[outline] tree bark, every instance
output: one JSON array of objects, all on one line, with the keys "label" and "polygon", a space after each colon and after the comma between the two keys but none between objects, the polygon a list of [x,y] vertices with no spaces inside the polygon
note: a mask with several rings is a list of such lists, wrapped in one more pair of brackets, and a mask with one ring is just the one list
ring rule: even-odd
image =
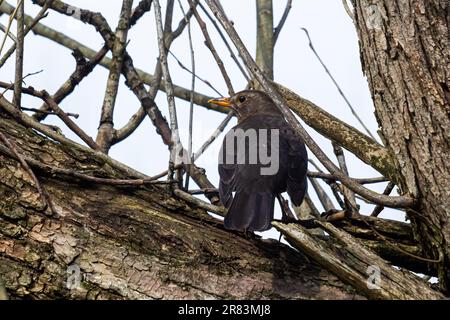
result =
[{"label": "tree bark", "polygon": [[[256,0],[257,26],[257,34],[256,57],[256,62],[269,79],[273,79],[274,77],[273,71],[274,47],[273,34],[274,36],[273,19],[273,7],[272,0]],[[259,84],[256,84],[257,89]]]},{"label": "tree bark", "polygon": [[417,208],[408,211],[416,236],[421,242],[424,254],[441,261],[437,263],[441,289],[448,291],[450,287],[449,263],[450,259],[450,209],[449,205],[450,193],[450,162],[448,161],[450,137],[450,48],[449,41],[450,5],[447,0],[416,0],[412,1],[394,0],[355,0],[355,21],[359,37],[363,70],[368,79],[376,111],[376,116],[386,143],[396,161],[396,165],[401,177],[399,184],[402,193],[411,195],[419,200]]},{"label": "tree bark", "polygon": [[221,222],[209,217],[204,211],[190,207],[188,203],[174,198],[166,186],[157,184],[139,188],[89,184],[73,177],[60,175],[36,167],[31,159],[55,167],[67,169],[98,177],[133,178],[123,171],[114,168],[97,156],[52,141],[24,127],[0,114],[0,129],[29,162],[43,187],[49,195],[58,214],[54,215],[43,204],[33,181],[4,145],[0,145],[0,275],[11,298],[52,299],[56,298],[95,299],[223,298],[238,299],[244,298],[323,299],[360,299],[365,297],[294,249],[272,240],[249,239],[223,229]]}]

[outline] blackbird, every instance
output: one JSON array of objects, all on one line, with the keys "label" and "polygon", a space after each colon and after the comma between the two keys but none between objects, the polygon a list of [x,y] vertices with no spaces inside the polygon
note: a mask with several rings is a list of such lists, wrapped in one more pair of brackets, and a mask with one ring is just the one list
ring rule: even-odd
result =
[{"label": "blackbird", "polygon": [[224,221],[225,228],[244,232],[251,231],[262,231],[270,229],[273,218],[275,198],[286,190],[295,206],[300,206],[307,189],[307,153],[304,143],[287,121],[268,95],[262,91],[252,90],[244,90],[228,98],[211,99],[209,103],[231,108],[237,116],[238,124],[228,132],[224,139],[219,157],[218,171],[220,176],[219,193],[221,201],[228,211]]}]

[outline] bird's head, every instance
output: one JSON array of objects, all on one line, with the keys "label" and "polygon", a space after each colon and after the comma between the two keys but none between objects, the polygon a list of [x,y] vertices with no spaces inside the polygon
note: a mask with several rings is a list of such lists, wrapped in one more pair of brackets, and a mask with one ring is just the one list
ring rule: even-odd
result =
[{"label": "bird's head", "polygon": [[255,90],[245,90],[239,92],[228,98],[222,98],[212,99],[207,102],[231,109],[235,112],[239,122],[240,122],[250,116],[253,115],[265,113],[279,113],[279,111],[275,105],[270,97],[265,93],[261,91]]}]

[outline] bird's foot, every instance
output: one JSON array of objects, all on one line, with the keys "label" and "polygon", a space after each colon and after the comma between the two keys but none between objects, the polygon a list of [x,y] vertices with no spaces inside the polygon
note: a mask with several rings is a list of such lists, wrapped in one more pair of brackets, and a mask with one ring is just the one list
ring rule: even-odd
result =
[{"label": "bird's foot", "polygon": [[332,209],[321,214],[321,219],[322,219],[328,222],[339,221],[344,220],[350,217],[351,217],[351,212],[344,210],[340,210]]}]

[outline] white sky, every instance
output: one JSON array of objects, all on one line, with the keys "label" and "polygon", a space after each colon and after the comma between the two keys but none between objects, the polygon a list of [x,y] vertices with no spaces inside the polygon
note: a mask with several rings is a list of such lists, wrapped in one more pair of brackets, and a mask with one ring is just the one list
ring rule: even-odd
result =
[{"label": "white sky", "polygon": [[[362,130],[334,86],[309,48],[307,39],[300,27],[307,28],[317,51],[368,128],[375,134],[378,128],[367,82],[361,71],[357,35],[351,20],[344,10],[341,1],[321,0],[294,0],[292,10],[275,47],[275,80],[315,103],[342,120]],[[39,90],[45,89],[53,94],[73,71],[75,66],[70,50],[48,40],[30,33],[26,39],[24,74],[44,70],[40,74],[27,78],[25,83]],[[154,175],[166,170],[169,153],[148,118],[131,137],[111,149],[111,156],[148,175]],[[66,111],[81,114],[77,122],[95,140],[108,72],[102,67],[97,67],[60,106]],[[158,54],[153,7],[130,32],[128,50],[136,66],[152,74]],[[250,52],[255,53],[256,28],[255,0],[221,0],[225,10]],[[49,16],[41,22],[70,36],[95,50],[99,50],[103,44],[102,37],[90,26],[51,11]],[[209,50],[205,46],[203,36],[193,17],[192,30],[196,61],[196,71],[199,76],[210,81],[223,95],[227,92],[225,84]],[[194,150],[198,149],[223,119],[224,115],[195,106]],[[122,127],[140,106],[139,101],[127,88],[122,77],[115,112],[114,124],[116,128]],[[95,1],[89,0],[67,0],[66,3],[102,13],[115,31],[121,7],[122,0]],[[224,61],[236,91],[244,89],[246,83],[212,26],[208,23],[208,30],[220,55]],[[214,184],[218,185],[217,156],[222,139],[222,137],[197,161],[198,165],[206,169],[208,177]],[[347,164],[351,177],[374,177],[380,175],[346,151]],[[172,44],[171,50],[186,66],[191,67],[187,31]],[[189,106],[187,102],[177,99],[177,110],[182,141],[187,147],[188,112]],[[169,55],[171,75],[174,83],[190,89],[191,76],[180,68]],[[316,133],[312,128],[306,128],[331,159],[335,160],[330,142]],[[14,56],[0,70],[0,80],[5,81],[14,81]],[[81,141],[55,117],[48,117],[45,123],[61,126],[65,135],[77,141]],[[274,20],[277,25],[285,6],[285,1],[274,0]],[[161,91],[157,97],[156,102],[163,114],[168,118],[166,95]],[[404,215],[400,211],[386,210],[380,216],[403,220]],[[25,96],[22,104],[27,107],[40,107],[41,101]],[[197,81],[196,90],[208,95],[217,96],[211,89]],[[27,14],[34,16],[41,7],[32,5],[31,1],[25,1]],[[174,23],[174,30],[182,17],[176,0]],[[358,201],[362,208],[361,213],[370,213],[373,207]],[[374,190],[382,192],[385,184],[371,185]],[[7,22],[7,17],[3,16],[0,21],[4,26]],[[10,47],[11,42],[7,41],[4,52]],[[160,0],[164,12],[165,1]],[[234,119],[226,130],[236,123]],[[189,6],[182,0],[186,11]],[[316,201],[318,208],[322,210],[320,204]],[[312,191],[312,198],[317,199]]]}]

